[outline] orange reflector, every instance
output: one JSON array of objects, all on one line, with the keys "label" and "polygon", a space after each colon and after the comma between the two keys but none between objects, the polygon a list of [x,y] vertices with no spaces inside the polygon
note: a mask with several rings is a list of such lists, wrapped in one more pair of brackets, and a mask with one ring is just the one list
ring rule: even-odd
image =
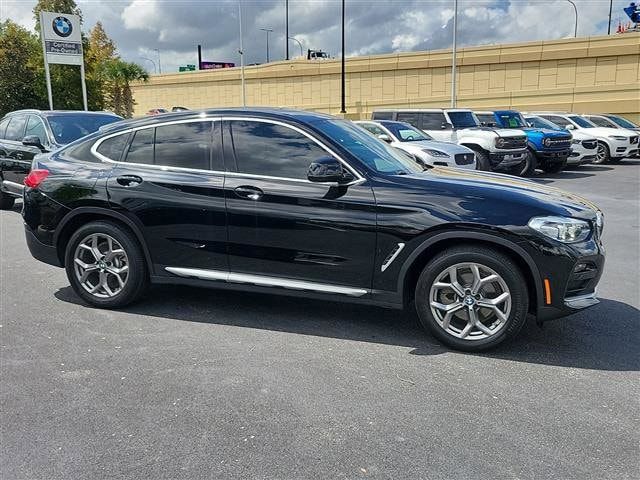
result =
[{"label": "orange reflector", "polygon": [[547,305],[551,305],[551,295],[550,282],[549,280],[545,278],[544,280],[545,294],[545,301]]}]

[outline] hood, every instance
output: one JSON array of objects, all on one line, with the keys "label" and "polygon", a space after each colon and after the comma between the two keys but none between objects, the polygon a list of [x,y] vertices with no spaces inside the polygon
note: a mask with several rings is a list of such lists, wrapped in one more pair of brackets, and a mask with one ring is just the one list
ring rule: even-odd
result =
[{"label": "hood", "polygon": [[522,129],[511,129],[488,127],[471,127],[463,130],[473,131],[477,131],[490,132],[495,133],[499,137],[503,137],[507,138],[512,137],[521,137],[526,135]]},{"label": "hood", "polygon": [[402,149],[419,151],[426,149],[438,150],[450,154],[469,153],[473,153],[473,151],[466,147],[454,143],[429,140],[423,140],[425,141],[403,142],[398,142],[398,145],[402,146]]},{"label": "hood", "polygon": [[596,137],[621,136],[634,136],[638,133],[626,129],[622,129],[605,127],[595,127],[593,128],[584,128],[576,129]]},{"label": "hood", "polygon": [[582,141],[587,140],[596,140],[596,136],[595,135],[591,135],[590,136],[588,129],[583,130],[575,130],[571,131],[571,134],[574,139]]},{"label": "hood", "polygon": [[570,132],[565,130],[566,131],[557,130],[542,128],[529,127],[525,127],[521,129],[527,133],[533,133],[542,135],[546,137],[556,138],[559,137],[565,138],[571,136]]},{"label": "hood", "polygon": [[[451,221],[465,221],[489,224],[504,224],[508,222],[515,226],[526,226],[531,217],[553,215],[593,220],[598,209],[593,203],[577,195],[532,181],[509,175],[460,169],[435,167],[419,174],[396,176],[394,181],[405,185],[408,198],[418,206],[432,211],[437,217]],[[427,202],[434,195],[439,195],[437,204]]]}]

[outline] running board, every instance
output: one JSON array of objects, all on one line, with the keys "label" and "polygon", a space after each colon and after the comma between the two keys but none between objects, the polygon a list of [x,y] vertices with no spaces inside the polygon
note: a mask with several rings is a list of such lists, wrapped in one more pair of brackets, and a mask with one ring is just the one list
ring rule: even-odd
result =
[{"label": "running board", "polygon": [[195,278],[206,280],[219,281],[224,281],[230,283],[250,284],[259,286],[274,287],[278,287],[295,290],[312,291],[324,293],[333,293],[356,297],[360,297],[370,292],[368,290],[356,288],[283,278],[249,274],[245,274],[212,270],[188,268],[176,267],[165,267],[165,270],[171,273],[182,277]]}]

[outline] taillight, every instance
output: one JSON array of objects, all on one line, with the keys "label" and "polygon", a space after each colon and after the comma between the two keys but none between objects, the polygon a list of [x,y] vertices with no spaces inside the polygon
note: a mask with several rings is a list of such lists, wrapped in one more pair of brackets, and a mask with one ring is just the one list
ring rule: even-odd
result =
[{"label": "taillight", "polygon": [[46,179],[50,172],[45,169],[34,169],[25,177],[24,182],[25,186],[32,188],[36,188]]}]

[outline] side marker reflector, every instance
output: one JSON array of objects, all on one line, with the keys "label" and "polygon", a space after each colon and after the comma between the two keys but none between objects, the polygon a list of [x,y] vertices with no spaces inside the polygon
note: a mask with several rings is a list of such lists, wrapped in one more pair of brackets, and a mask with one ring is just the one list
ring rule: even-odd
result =
[{"label": "side marker reflector", "polygon": [[548,305],[552,304],[551,303],[551,292],[550,283],[549,279],[544,278],[545,296],[545,303]]}]

